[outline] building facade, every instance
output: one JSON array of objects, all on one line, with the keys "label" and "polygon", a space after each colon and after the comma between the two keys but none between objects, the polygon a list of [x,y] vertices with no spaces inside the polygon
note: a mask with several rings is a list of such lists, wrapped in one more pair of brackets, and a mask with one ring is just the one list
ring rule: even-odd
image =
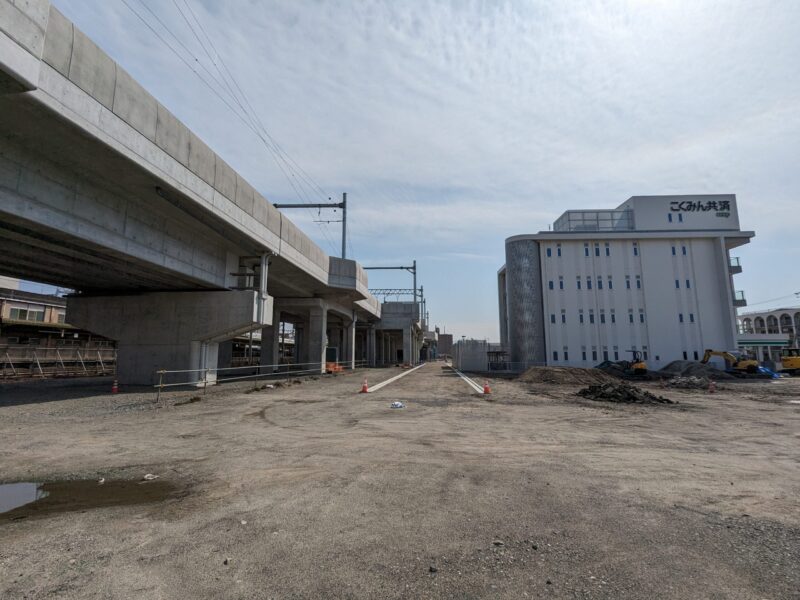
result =
[{"label": "building facade", "polygon": [[739,349],[748,352],[763,362],[780,365],[781,350],[789,348],[800,348],[800,306],[775,309],[769,311],[751,312],[740,314],[738,318],[739,328]]},{"label": "building facade", "polygon": [[735,195],[635,196],[611,210],[568,210],[555,222],[551,231],[510,237],[506,241],[506,264],[498,271],[498,285],[501,343],[507,350],[511,367],[518,371],[536,363],[590,367],[602,361],[630,359],[630,350],[639,350],[652,368],[659,368],[676,359],[698,360],[706,348],[734,350],[737,346],[736,308],[746,305],[743,293],[734,290],[733,275],[742,271],[737,257],[730,257],[731,250],[749,242],[755,233],[740,229]]}]

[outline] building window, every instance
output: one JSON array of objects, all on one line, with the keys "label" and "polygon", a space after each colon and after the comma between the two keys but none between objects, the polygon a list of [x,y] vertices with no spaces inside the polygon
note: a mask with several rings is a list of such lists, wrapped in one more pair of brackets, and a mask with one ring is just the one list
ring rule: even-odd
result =
[{"label": "building window", "polygon": [[608,351],[609,350],[605,349],[603,351],[603,357],[604,361],[608,361],[609,356]]},{"label": "building window", "polygon": [[559,244],[557,244],[557,256],[560,257],[562,256],[562,252],[561,245]]},{"label": "building window", "polygon": [[694,351],[693,353],[693,357],[696,362],[699,358],[699,354],[698,351]]},{"label": "building window", "polygon": [[601,324],[605,324],[606,320],[605,317],[605,313],[601,312],[600,315],[600,322]]},{"label": "building window", "polygon": [[631,289],[630,278],[629,276],[626,276],[626,289]]},{"label": "building window", "polygon": [[597,289],[599,289],[599,290],[603,289],[602,280],[601,278],[598,278],[597,283]]},{"label": "building window", "polygon": [[568,355],[568,350],[565,349],[563,352],[563,359],[564,361],[568,361],[569,360]]},{"label": "building window", "polygon": [[671,248],[672,255],[675,256],[676,254],[676,248],[677,247],[673,246]]},{"label": "building window", "polygon": [[562,324],[565,324],[566,322],[566,315],[562,313],[561,316],[561,320]]},{"label": "building window", "polygon": [[643,356],[644,360],[648,360],[648,353],[645,349],[645,351],[643,351]]},{"label": "building window", "polygon": [[672,223],[673,221],[673,217],[672,213],[668,213],[668,222]]},{"label": "building window", "polygon": [[608,279],[608,289],[611,290],[613,289],[613,285],[611,276],[609,276]]},{"label": "building window", "polygon": [[686,246],[682,246],[682,253],[684,256],[687,255],[687,250]]},{"label": "building window", "polygon": [[599,257],[600,255],[600,250],[599,245],[600,244],[596,243],[594,245],[595,256]]},{"label": "building window", "polygon": [[615,350],[614,353],[614,360],[617,361],[619,360],[619,355],[618,351]]},{"label": "building window", "polygon": [[558,353],[557,351],[553,351],[553,359],[554,361],[558,361]]},{"label": "building window", "polygon": [[616,323],[615,313],[611,313],[610,318],[611,316],[611,323],[614,324]]},{"label": "building window", "polygon": [[679,313],[679,322],[681,323],[685,322],[684,321],[683,313]]},{"label": "building window", "polygon": [[581,281],[579,277],[577,280],[577,289],[580,290],[581,288]]},{"label": "building window", "polygon": [[679,287],[679,281],[677,278],[675,281],[675,285],[676,289],[679,289],[680,285]]},{"label": "building window", "polygon": [[555,324],[556,320],[555,314],[551,314],[550,317],[551,324]]},{"label": "building window", "polygon": [[636,285],[637,289],[641,289],[641,280],[640,276],[637,275],[636,278]]},{"label": "building window", "polygon": [[588,257],[589,255],[589,244],[587,243],[584,244],[584,249],[585,257]]},{"label": "building window", "polygon": [[640,310],[639,317],[640,323],[644,323],[645,321],[645,317],[643,312],[641,311]]},{"label": "building window", "polygon": [[587,354],[585,350],[583,350],[582,353],[582,360],[585,361],[587,360]]},{"label": "building window", "polygon": [[693,323],[695,322],[695,318],[693,313],[690,313],[689,315],[689,319],[691,323]]},{"label": "building window", "polygon": [[59,313],[57,316],[57,322],[60,323],[65,323],[65,313]]},{"label": "building window", "polygon": [[582,324],[584,323],[584,317],[583,313],[580,313],[579,316],[579,323]]},{"label": "building window", "polygon": [[690,281],[691,280],[687,279],[685,280],[686,286],[686,288],[689,289],[691,288]]},{"label": "building window", "polygon": [[633,244],[633,252],[634,256],[638,256],[639,254],[639,250],[638,245],[635,241]]},{"label": "building window", "polygon": [[590,312],[589,317],[590,324],[594,324],[595,322],[595,317],[593,313],[591,313]]},{"label": "building window", "polygon": [[596,350],[592,350],[592,359],[593,361],[597,361],[597,352]]},{"label": "building window", "polygon": [[688,353],[685,351],[683,351],[683,358],[684,360],[688,360]]},{"label": "building window", "polygon": [[609,243],[605,243],[605,254],[607,257],[610,256],[610,248]]},{"label": "building window", "polygon": [[629,313],[629,321],[630,323],[634,323],[634,315],[631,313]]},{"label": "building window", "polygon": [[678,213],[678,221],[682,223],[683,221],[683,215],[682,213]]},{"label": "building window", "polygon": [[590,290],[592,289],[592,284],[591,279],[587,278],[587,282],[586,280],[587,285],[587,289]]},{"label": "building window", "polygon": [[561,275],[559,278],[559,289],[562,290],[564,289],[564,285],[563,278]]},{"label": "building window", "polygon": [[551,279],[548,283],[548,288],[551,290],[555,289],[554,288],[554,283]]},{"label": "building window", "polygon": [[547,247],[546,252],[546,254],[548,258],[552,256],[552,251],[550,247]]}]

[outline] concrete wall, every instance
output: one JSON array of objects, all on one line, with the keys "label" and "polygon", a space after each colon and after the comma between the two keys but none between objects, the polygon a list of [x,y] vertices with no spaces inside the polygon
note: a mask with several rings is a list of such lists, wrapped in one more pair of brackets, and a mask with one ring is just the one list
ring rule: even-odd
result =
[{"label": "concrete wall", "polygon": [[506,297],[508,316],[508,341],[510,360],[515,363],[541,363],[545,361],[546,331],[544,327],[541,283],[540,248],[538,242],[528,239],[506,240]]}]

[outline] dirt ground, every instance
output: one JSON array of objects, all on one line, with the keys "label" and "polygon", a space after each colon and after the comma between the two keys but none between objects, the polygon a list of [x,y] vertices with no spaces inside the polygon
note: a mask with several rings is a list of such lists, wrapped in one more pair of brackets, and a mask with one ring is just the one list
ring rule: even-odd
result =
[{"label": "dirt ground", "polygon": [[[646,387],[680,402],[676,405],[617,405],[579,399],[573,386],[491,380],[491,401],[477,393],[440,363],[431,363],[373,394],[357,394],[364,373],[374,384],[400,372],[396,369],[368,370],[253,392],[251,384],[221,386],[191,402],[197,391],[173,392],[156,405],[153,394],[131,389],[111,397],[107,381],[40,382],[0,385],[0,476],[3,482],[97,479],[138,481],[148,472],[174,488],[164,501],[0,518],[0,597],[5,598],[660,598],[769,599],[800,598],[800,403],[800,379],[721,385],[717,394]],[[407,404],[402,410],[388,408],[395,399]]]}]

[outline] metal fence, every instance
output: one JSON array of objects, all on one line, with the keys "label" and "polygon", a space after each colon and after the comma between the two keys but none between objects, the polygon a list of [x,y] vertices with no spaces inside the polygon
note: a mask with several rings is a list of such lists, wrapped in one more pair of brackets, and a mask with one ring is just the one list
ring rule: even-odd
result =
[{"label": "metal fence", "polygon": [[8,345],[0,347],[0,378],[7,379],[16,378],[78,376],[97,376],[114,374],[116,369],[116,349],[112,347],[46,346]]},{"label": "metal fence", "polygon": [[[265,365],[251,365],[235,367],[224,367],[200,369],[170,370],[156,370],[158,381],[154,386],[159,401],[162,390],[174,387],[189,387],[202,388],[204,393],[209,386],[217,385],[230,382],[252,380],[256,388],[259,381],[271,378],[284,378],[294,376],[322,374],[322,362],[311,363],[284,363]],[[346,371],[361,368],[368,366],[368,361],[363,360],[354,362],[354,367],[352,361],[341,361],[334,363],[325,363],[327,372]],[[331,365],[337,365],[337,369],[331,369]]]}]

